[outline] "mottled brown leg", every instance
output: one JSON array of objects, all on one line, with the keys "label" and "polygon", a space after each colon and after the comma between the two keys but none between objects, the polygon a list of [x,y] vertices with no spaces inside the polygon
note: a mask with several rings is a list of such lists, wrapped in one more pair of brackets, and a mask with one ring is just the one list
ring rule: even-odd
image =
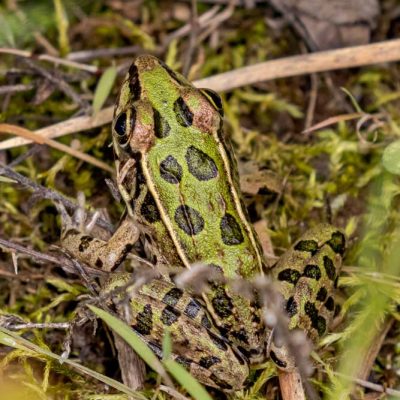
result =
[{"label": "mottled brown leg", "polygon": [[62,233],[61,240],[62,246],[74,256],[80,260],[88,264],[93,267],[101,269],[105,271],[113,271],[122,262],[133,246],[139,237],[139,231],[131,218],[127,217],[123,221],[111,238],[107,242],[80,231],[77,228],[70,225],[65,228]]}]

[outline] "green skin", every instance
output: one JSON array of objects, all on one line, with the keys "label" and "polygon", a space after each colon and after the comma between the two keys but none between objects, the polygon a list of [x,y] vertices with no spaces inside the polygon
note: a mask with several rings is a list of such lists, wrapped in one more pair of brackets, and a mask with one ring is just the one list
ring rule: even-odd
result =
[{"label": "green skin", "polygon": [[[222,131],[222,107],[220,98],[213,92],[196,88],[182,76],[172,71],[159,60],[151,56],[140,56],[134,62],[122,86],[116,107],[113,125],[113,137],[119,190],[126,204],[129,215],[108,243],[79,232],[72,226],[65,228],[62,237],[63,245],[78,258],[94,266],[110,271],[117,267],[138,237],[137,225],[150,243],[150,248],[158,263],[189,268],[195,263],[201,263],[228,278],[241,277],[247,279],[263,271],[263,261],[258,240],[247,218],[246,211],[242,204],[235,160]],[[159,354],[165,327],[170,330],[174,345],[174,358],[185,366],[202,383],[228,391],[241,389],[248,374],[248,363],[258,362],[266,357],[265,342],[268,334],[261,321],[259,308],[244,297],[232,293],[230,288],[211,283],[211,290],[200,300],[176,288],[167,275],[145,285],[130,299],[133,329]],[[345,245],[343,233],[328,225],[321,225],[303,236],[281,259],[272,271],[278,289],[285,299],[291,329],[298,327],[307,331],[311,339],[316,340],[324,333],[335,310],[332,296]],[[273,338],[270,342],[270,356],[280,368],[290,370],[294,364],[285,347],[276,347]],[[130,277],[116,272],[105,286],[106,291],[125,284]]]},{"label": "green skin", "polygon": [[[119,186],[131,214],[144,227],[151,230],[151,236],[169,265],[189,267],[197,262],[208,265],[220,272],[227,278],[243,277],[248,278],[262,272],[263,262],[259,244],[254,232],[246,217],[246,212],[240,201],[241,195],[237,182],[231,172],[234,168],[231,156],[227,151],[222,134],[222,111],[217,105],[220,99],[196,88],[181,76],[170,71],[155,58],[150,56],[142,56],[137,58],[121,88],[120,97],[116,107],[113,134],[115,152],[118,158]],[[247,299],[230,293],[229,289],[217,286],[204,297],[208,309],[217,325],[225,330],[228,339],[254,361],[262,359],[265,338],[260,326],[260,317]],[[135,155],[145,182],[143,186],[132,190],[132,180],[124,176],[124,172],[133,158],[128,155]],[[159,218],[145,218],[143,211],[153,207],[158,209]],[[160,133],[160,126],[169,125],[168,135]],[[152,197],[152,204],[145,199],[148,192]],[[190,207],[190,211],[176,212],[184,207]],[[161,124],[156,122],[157,114],[162,120]],[[132,193],[136,195],[138,202],[133,198]]]}]

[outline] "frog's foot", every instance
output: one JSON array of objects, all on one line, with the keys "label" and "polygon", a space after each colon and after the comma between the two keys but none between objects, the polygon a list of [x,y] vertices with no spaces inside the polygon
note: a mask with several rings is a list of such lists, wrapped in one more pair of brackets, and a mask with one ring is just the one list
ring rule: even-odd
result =
[{"label": "frog's foot", "polygon": [[71,217],[67,211],[62,203],[56,203],[57,210],[60,213],[62,226],[61,240],[63,240],[63,237],[68,234],[69,231],[72,230],[78,231],[82,233],[90,234],[94,227],[96,222],[100,215],[99,211],[95,212],[87,223],[86,222],[88,219],[88,214],[85,208],[85,197],[83,192],[79,192],[77,198],[78,205]]}]

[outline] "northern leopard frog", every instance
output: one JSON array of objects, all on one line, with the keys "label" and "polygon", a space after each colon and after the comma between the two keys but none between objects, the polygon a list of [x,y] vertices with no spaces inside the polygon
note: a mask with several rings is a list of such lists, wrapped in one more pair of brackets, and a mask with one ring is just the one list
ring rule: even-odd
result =
[{"label": "northern leopard frog", "polygon": [[[247,217],[246,210],[242,202],[235,159],[223,132],[223,112],[221,98],[211,90],[197,88],[158,59],[151,56],[139,56],[133,63],[121,88],[116,107],[112,130],[116,163],[118,187],[127,207],[128,216],[108,244],[71,228],[65,230],[62,239],[65,247],[90,264],[111,271],[116,268],[137,238],[132,223],[139,227],[158,263],[189,268],[196,263],[205,264],[213,271],[227,278],[241,277],[247,279],[264,272],[264,263],[257,238]],[[143,286],[138,295],[131,299],[132,317],[131,324],[157,354],[161,355],[160,345],[165,327],[171,330],[175,359],[184,365],[204,384],[228,390],[237,390],[243,387],[248,371],[248,364],[262,360],[266,355],[266,330],[262,324],[259,307],[222,284],[211,283],[211,290],[200,299],[176,287],[166,275]],[[286,301],[286,310],[290,318],[290,329],[298,327],[306,330],[314,340],[324,333],[335,308],[332,294],[344,249],[344,235],[329,225],[323,225],[305,234],[277,264],[272,272]],[[272,344],[270,356],[281,369],[289,366],[284,350]],[[130,277],[114,273],[108,288],[121,285]]]}]

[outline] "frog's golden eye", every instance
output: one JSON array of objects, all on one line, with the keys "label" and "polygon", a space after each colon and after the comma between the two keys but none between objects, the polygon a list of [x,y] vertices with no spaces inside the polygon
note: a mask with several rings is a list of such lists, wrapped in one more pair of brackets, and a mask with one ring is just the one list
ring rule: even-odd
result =
[{"label": "frog's golden eye", "polygon": [[220,96],[217,93],[210,89],[201,89],[201,91],[213,106],[219,113],[223,118],[224,113],[222,104],[222,100]]},{"label": "frog's golden eye", "polygon": [[113,129],[116,137],[121,147],[128,145],[130,135],[134,128],[135,123],[136,119],[136,112],[135,107],[121,113],[117,116],[115,120]]}]

